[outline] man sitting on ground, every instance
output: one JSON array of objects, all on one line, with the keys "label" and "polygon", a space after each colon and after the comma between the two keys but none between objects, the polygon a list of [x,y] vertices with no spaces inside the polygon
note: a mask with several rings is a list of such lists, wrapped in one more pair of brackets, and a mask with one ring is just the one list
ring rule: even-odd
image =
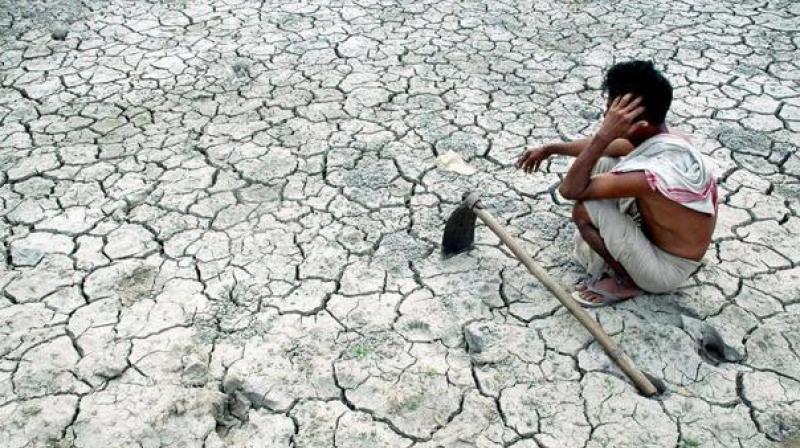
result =
[{"label": "man sitting on ground", "polygon": [[558,189],[562,196],[575,201],[573,219],[577,227],[575,254],[591,278],[572,295],[585,307],[601,306],[627,299],[645,292],[662,293],[676,289],[696,271],[710,243],[716,222],[717,202],[716,182],[707,161],[687,140],[668,131],[665,118],[672,100],[672,89],[668,81],[656,70],[651,62],[633,61],[615,65],[607,72],[603,87],[608,96],[604,121],[594,137],[566,143],[558,143],[527,151],[518,159],[517,166],[529,173],[536,170],[546,158],[554,154],[576,157]]}]

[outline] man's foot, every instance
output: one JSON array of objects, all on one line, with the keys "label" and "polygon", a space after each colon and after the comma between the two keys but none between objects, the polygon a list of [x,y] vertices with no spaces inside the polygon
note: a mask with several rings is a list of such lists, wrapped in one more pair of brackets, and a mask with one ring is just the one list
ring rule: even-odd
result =
[{"label": "man's foot", "polygon": [[592,285],[603,279],[609,278],[606,273],[600,275],[599,280],[596,280],[595,277],[588,275],[582,278],[576,282],[574,287],[575,291],[581,292],[586,290],[588,286]]},{"label": "man's foot", "polygon": [[634,282],[629,279],[624,280],[618,277],[610,277],[601,280],[591,285],[586,285],[581,289],[576,288],[577,291],[575,299],[583,306],[592,307],[608,305],[629,299],[637,296],[643,294],[643,291],[636,286]]}]

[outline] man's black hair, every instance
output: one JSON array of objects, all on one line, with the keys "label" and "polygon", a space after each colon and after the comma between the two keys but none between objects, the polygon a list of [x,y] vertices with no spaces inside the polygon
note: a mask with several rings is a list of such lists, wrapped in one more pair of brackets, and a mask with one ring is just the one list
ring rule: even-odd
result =
[{"label": "man's black hair", "polygon": [[648,61],[634,60],[616,64],[608,70],[602,85],[603,91],[607,93],[609,100],[630,93],[641,97],[645,110],[642,117],[651,124],[656,125],[663,124],[672,100],[672,88],[668,80],[659,72],[655,68],[652,62]]}]

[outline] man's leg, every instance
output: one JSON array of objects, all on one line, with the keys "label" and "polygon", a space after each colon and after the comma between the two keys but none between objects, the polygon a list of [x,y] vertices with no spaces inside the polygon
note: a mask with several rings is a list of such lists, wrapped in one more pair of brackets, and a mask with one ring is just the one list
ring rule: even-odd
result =
[{"label": "man's leg", "polygon": [[[576,230],[575,235],[575,241],[574,256],[576,260],[586,271],[590,279],[596,280],[601,279],[607,276],[606,272],[610,266],[605,260],[608,257],[601,257],[583,238],[580,231]],[[592,175],[597,175],[610,172],[620,159],[613,157],[604,156],[598,159],[592,170]],[[583,283],[579,283],[577,289],[583,289]],[[587,216],[586,220],[591,224]]]},{"label": "man's leg", "polygon": [[[636,285],[620,262],[613,258],[607,249],[601,235],[598,230],[594,225],[585,207],[582,202],[577,202],[573,209],[573,219],[583,240],[598,254],[603,258],[616,275],[616,278],[610,278],[599,281],[594,286],[598,289],[606,291],[618,297],[623,298],[633,297],[642,294],[643,291]],[[595,301],[599,298],[593,293],[586,290],[581,290],[581,296],[588,300]]]}]

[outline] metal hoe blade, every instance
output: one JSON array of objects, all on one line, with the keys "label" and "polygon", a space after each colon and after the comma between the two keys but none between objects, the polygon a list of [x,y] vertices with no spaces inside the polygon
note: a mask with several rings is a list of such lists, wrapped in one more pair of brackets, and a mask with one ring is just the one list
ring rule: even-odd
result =
[{"label": "metal hoe blade", "polygon": [[448,219],[445,226],[442,242],[442,250],[445,256],[455,255],[471,248],[474,242],[475,231],[475,227],[477,216],[473,210],[477,197],[473,201],[470,195],[465,195],[464,201],[454,210]]}]

